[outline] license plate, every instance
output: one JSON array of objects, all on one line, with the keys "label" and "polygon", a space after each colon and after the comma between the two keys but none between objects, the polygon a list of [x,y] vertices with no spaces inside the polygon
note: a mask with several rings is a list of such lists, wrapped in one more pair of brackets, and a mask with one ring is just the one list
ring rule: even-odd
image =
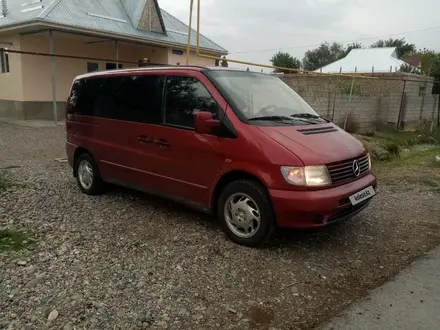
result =
[{"label": "license plate", "polygon": [[370,186],[350,196],[349,198],[352,204],[352,205],[356,205],[372,197],[377,194],[372,186]]}]

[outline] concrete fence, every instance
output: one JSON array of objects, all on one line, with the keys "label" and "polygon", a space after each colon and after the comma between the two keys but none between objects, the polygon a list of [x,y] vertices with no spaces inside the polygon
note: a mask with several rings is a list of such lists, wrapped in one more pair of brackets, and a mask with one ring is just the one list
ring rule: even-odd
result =
[{"label": "concrete fence", "polygon": [[439,111],[439,95],[432,94],[433,81],[431,77],[403,74],[383,75],[375,79],[370,79],[330,76],[316,76],[292,74],[290,75],[281,75],[280,79],[284,81],[298,93],[321,115],[331,120],[340,126],[344,126],[347,120],[356,121],[361,133],[372,131],[390,129],[402,129],[406,130],[419,129],[424,129],[432,123],[437,127]]}]

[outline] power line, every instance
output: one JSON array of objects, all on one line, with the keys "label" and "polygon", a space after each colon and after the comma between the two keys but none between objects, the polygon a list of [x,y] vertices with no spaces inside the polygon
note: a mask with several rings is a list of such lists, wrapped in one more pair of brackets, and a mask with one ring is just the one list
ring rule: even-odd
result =
[{"label": "power line", "polygon": [[[435,27],[430,27],[422,29],[390,34],[379,36],[366,37],[355,39],[345,40],[333,41],[335,42],[342,43],[355,42],[364,40],[384,38],[388,37],[397,36],[404,34],[423,32],[427,31],[432,30],[440,29],[440,26],[433,26]],[[319,46],[319,44],[314,44],[312,45],[294,46],[282,47],[267,49],[252,50],[246,51],[232,52],[229,54],[243,54],[259,52],[274,51],[276,51],[284,49],[288,49],[309,48]]]}]

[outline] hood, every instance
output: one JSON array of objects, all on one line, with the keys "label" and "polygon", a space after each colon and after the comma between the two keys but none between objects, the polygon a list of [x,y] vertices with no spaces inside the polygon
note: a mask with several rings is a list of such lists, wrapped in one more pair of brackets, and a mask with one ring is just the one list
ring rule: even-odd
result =
[{"label": "hood", "polygon": [[301,126],[259,126],[258,129],[271,138],[289,150],[301,159],[305,165],[322,165],[339,161],[356,157],[366,152],[365,148],[361,142],[345,131],[330,122],[325,124]]}]

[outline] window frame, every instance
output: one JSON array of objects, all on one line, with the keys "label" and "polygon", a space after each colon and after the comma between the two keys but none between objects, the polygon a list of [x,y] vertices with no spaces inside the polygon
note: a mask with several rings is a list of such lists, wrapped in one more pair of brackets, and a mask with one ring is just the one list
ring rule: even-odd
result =
[{"label": "window frame", "polygon": [[3,48],[5,49],[1,52],[0,53],[0,74],[6,74],[10,73],[10,63],[8,50],[7,48]]},{"label": "window frame", "polygon": [[209,89],[199,78],[192,75],[177,73],[175,74],[167,74],[162,77],[164,78],[163,85],[162,97],[161,116],[161,121],[160,125],[188,131],[195,131],[195,127],[191,127],[173,124],[168,123],[166,122],[167,100],[168,78],[172,77],[176,77],[187,78],[193,79],[200,83],[207,91],[210,96],[215,103],[217,107],[218,111],[218,115],[219,119],[225,113]]}]

